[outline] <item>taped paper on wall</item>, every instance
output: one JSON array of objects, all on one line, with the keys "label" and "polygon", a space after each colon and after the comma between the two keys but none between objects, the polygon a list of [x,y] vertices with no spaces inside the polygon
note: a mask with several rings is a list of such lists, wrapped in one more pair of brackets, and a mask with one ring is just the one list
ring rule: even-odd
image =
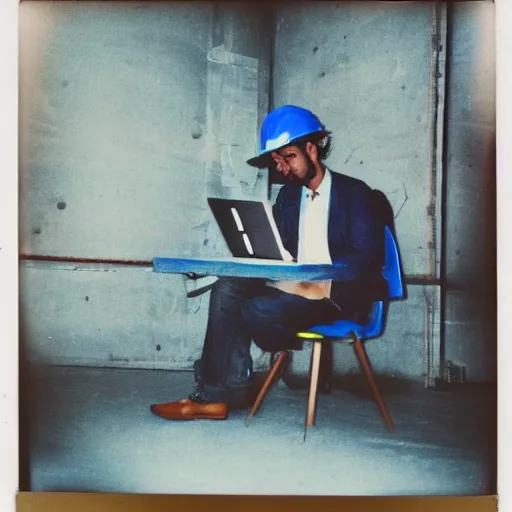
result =
[{"label": "taped paper on wall", "polygon": [[[213,129],[208,131],[213,134],[210,149],[210,158],[217,161],[221,168],[221,187],[230,195],[236,194],[243,197],[242,184],[251,190],[258,186],[259,174],[246,163],[247,158],[255,152],[257,147],[258,121],[258,99],[259,95],[258,78],[259,60],[227,51],[225,45],[221,45],[208,51],[208,119]],[[209,181],[214,177],[207,176]]]}]

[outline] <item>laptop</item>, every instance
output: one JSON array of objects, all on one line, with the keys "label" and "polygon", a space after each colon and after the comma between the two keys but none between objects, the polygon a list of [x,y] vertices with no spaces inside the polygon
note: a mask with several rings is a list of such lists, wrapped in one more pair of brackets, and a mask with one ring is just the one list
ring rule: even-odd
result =
[{"label": "laptop", "polygon": [[[290,265],[298,265],[290,260],[290,255],[285,250],[273,216],[270,204],[259,201],[237,200],[214,198],[208,198],[208,203],[224,238],[235,260],[253,262],[257,259],[258,264],[264,264],[273,265],[277,264]],[[311,299],[322,299],[330,297],[331,279],[314,282],[305,282],[293,280],[276,281],[268,280],[267,285],[278,288],[282,291],[302,296]]]},{"label": "laptop", "polygon": [[286,260],[286,253],[273,216],[270,204],[260,201],[238,200],[215,198],[207,198],[208,203],[231,253],[235,258],[269,260],[276,262]]}]

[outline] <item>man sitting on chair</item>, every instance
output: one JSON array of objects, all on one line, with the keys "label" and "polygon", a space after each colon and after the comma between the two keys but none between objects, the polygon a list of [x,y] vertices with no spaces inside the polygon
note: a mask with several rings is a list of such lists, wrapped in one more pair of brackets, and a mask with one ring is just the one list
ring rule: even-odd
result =
[{"label": "man sitting on chair", "polygon": [[266,116],[261,129],[260,154],[247,162],[258,168],[276,168],[286,180],[273,207],[273,214],[285,248],[292,259],[302,263],[329,263],[341,261],[353,269],[358,279],[348,282],[298,283],[292,282],[270,283],[263,279],[237,278],[218,278],[211,291],[207,329],[201,357],[194,365],[196,388],[187,399],[151,406],[151,412],[163,418],[173,420],[196,419],[226,419],[230,409],[251,407],[252,360],[250,352],[251,340],[264,351],[274,352],[297,348],[296,333],[320,324],[330,323],[337,319],[350,317],[385,296],[381,274],[383,259],[383,227],[375,214],[372,202],[372,190],[364,182],[329,170],[324,163],[331,146],[331,135],[311,111],[295,106],[282,106]]}]

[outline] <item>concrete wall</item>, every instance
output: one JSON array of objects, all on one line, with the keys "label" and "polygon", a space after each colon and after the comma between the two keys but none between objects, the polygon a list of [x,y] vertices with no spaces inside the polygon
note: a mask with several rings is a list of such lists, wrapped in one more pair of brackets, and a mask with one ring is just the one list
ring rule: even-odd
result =
[{"label": "concrete wall", "polygon": [[[211,218],[206,203],[207,194],[222,195],[232,191],[244,196],[246,182],[252,196],[266,193],[265,175],[252,172],[242,159],[256,150],[257,125],[265,107],[268,66],[261,60],[268,59],[257,22],[248,28],[248,12],[240,7],[220,10],[209,4],[40,3],[26,2],[21,7],[21,117],[23,129],[21,140],[21,253],[94,258],[151,260],[156,255],[199,253],[204,246]],[[253,44],[252,54],[245,50]],[[258,45],[250,38],[258,36]]]},{"label": "concrete wall", "polygon": [[[267,194],[267,172],[255,172],[244,161],[256,151],[258,127],[268,107],[270,43],[264,12],[239,5],[221,6],[210,4],[24,2],[21,6],[21,101],[20,230],[21,254],[100,259],[151,260],[154,256],[227,254],[227,249],[206,203],[207,196],[264,198]],[[207,297],[186,303],[184,279],[180,276],[149,276],[137,267],[97,269],[39,263],[21,265],[20,285],[23,339],[29,360],[47,363],[187,367],[200,350],[205,326]]]},{"label": "concrete wall", "polygon": [[[81,265],[78,269],[74,264],[27,262],[22,265],[21,278],[22,299],[21,322],[23,339],[30,344],[26,356],[31,363],[98,366],[159,368],[164,369],[189,369],[195,359],[200,356],[207,320],[208,294],[187,300],[183,280],[176,278],[170,284],[168,275],[154,273],[151,269],[100,264]],[[267,358],[261,357],[261,351],[254,350],[255,364],[264,364]]]},{"label": "concrete wall", "polygon": [[[247,167],[244,160],[256,151],[258,126],[268,108],[270,94],[275,105],[294,102],[316,110],[335,135],[335,147],[328,164],[336,171],[357,176],[386,193],[394,209],[406,274],[421,277],[431,270],[435,221],[426,211],[430,203],[429,123],[432,5],[420,3],[350,3],[279,6],[275,28],[260,8],[257,13],[242,5],[24,2],[21,6],[21,108],[20,229],[22,253],[85,258],[149,260],[155,256],[229,254],[206,205],[206,196],[264,198],[267,194],[267,174]],[[21,266],[20,284],[23,343],[32,362],[168,368],[188,368],[200,352],[205,329],[209,294],[187,301],[184,277],[153,274],[147,269],[130,266],[24,262]],[[438,304],[439,287],[409,286],[409,300],[392,305],[385,338],[367,345],[376,372],[421,379],[425,375],[428,346],[440,331],[438,314],[432,315],[429,296]],[[468,275],[468,266],[458,266],[453,229],[465,216],[454,207],[458,192],[473,200],[484,183],[479,165],[461,180],[461,126],[466,128],[465,140],[472,141],[480,121],[467,123],[460,84],[472,82],[474,106],[488,105],[492,90],[484,83],[474,84],[471,59],[452,57],[448,143],[447,223],[449,275]],[[493,378],[481,357],[493,358],[474,335],[468,342],[465,334],[475,325],[474,309],[456,306],[448,294],[445,355],[468,366],[468,379]],[[478,28],[484,6],[456,6],[459,32],[454,31],[453,50],[464,45],[464,56],[486,55],[489,49],[478,46]],[[355,370],[355,361],[345,345],[335,348],[337,372]],[[294,366],[302,371],[308,367],[308,350],[295,357]],[[469,222],[466,246],[484,224]],[[256,367],[263,367],[267,359],[255,348]],[[457,296],[466,305],[469,294],[460,290]],[[273,65],[271,69],[272,40],[275,36]],[[485,134],[493,126],[485,121]]]},{"label": "concrete wall", "polygon": [[[205,196],[206,106],[207,55],[212,21],[212,10],[202,5],[183,4],[172,8],[157,4],[144,7],[109,4],[28,4],[22,6],[22,59],[29,52],[37,52],[37,57],[22,69],[22,118],[24,129],[21,151],[21,251],[25,253],[91,258],[148,259],[171,250],[180,253],[194,251],[203,244],[201,235],[184,236],[190,229],[190,218],[197,217],[202,204],[192,198]],[[34,26],[46,38],[45,48],[34,48],[36,41],[29,32]],[[36,81],[25,80],[23,70],[30,66],[30,77]],[[176,216],[175,211],[188,211],[189,215]],[[196,35],[192,37],[189,27],[196,25]],[[39,10],[46,10],[46,17],[38,17]]]},{"label": "concrete wall", "polygon": [[496,292],[495,279],[496,265],[495,202],[494,198],[495,184],[495,48],[494,5],[489,2],[454,3],[452,8],[447,101],[446,215],[445,222],[446,235],[445,358],[458,365],[465,366],[469,377],[476,380],[496,380]]}]

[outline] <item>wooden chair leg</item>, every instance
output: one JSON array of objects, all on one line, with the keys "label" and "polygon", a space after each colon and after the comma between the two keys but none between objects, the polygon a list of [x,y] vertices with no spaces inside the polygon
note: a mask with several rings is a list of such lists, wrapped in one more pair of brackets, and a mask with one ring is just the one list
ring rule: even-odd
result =
[{"label": "wooden chair leg", "polygon": [[376,401],[389,431],[394,432],[394,426],[386,405],[378,387],[372,370],[370,366],[369,361],[362,343],[360,339],[353,335],[352,337],[356,354],[365,372],[373,392]]},{"label": "wooden chair leg", "polygon": [[310,378],[310,385],[308,399],[304,440],[306,440],[307,430],[309,426],[314,426],[316,419],[316,408],[320,365],[322,350],[322,341],[315,341],[313,344],[311,359]]},{"label": "wooden chair leg", "polygon": [[288,356],[288,352],[284,351],[279,354],[279,355],[272,366],[266,379],[257,397],[255,402],[250,411],[245,423],[247,427],[254,414],[255,415],[273,383],[278,373],[283,367],[285,363]]},{"label": "wooden chair leg", "polygon": [[323,343],[321,360],[320,365],[320,371],[319,392],[323,394],[332,394],[332,385],[333,363],[333,344],[331,340],[324,340]]}]

